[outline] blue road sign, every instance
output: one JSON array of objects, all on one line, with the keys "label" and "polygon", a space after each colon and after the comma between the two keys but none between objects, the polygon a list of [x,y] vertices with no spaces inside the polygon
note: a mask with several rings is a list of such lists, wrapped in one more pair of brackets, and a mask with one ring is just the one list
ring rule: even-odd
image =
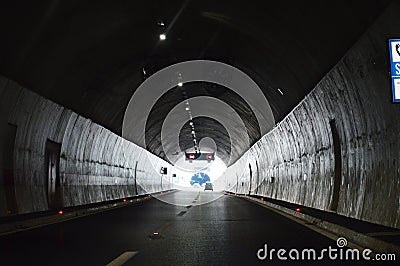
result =
[{"label": "blue road sign", "polygon": [[389,43],[390,58],[391,68],[392,89],[393,97],[393,101],[396,102],[400,102],[400,39],[391,39],[390,38]]}]

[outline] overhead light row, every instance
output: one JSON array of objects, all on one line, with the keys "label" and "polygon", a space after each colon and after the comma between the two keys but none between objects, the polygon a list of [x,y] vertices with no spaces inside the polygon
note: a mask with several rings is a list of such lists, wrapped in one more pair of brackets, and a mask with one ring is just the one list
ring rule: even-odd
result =
[{"label": "overhead light row", "polygon": [[[193,118],[190,108],[190,106],[189,102],[187,98],[187,94],[185,93],[183,93],[184,96],[186,100],[185,105],[186,105],[184,110],[188,112],[189,120],[190,121],[189,124],[191,128],[191,134],[193,139],[194,149],[196,153],[200,151],[200,150],[197,143],[196,134],[194,125]],[[178,77],[178,82],[177,86],[179,87],[183,87],[183,82],[181,82],[182,78],[181,74],[179,72]],[[184,90],[184,88],[181,89]]]}]

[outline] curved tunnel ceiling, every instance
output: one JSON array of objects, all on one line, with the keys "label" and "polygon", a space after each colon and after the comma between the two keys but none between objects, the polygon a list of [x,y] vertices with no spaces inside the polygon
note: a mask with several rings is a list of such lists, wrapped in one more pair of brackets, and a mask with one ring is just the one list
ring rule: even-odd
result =
[{"label": "curved tunnel ceiling", "polygon": [[[219,122],[217,120],[207,117],[199,117],[193,119],[193,120],[197,127],[197,135],[200,140],[208,137],[214,141],[217,149],[206,150],[209,151],[214,151],[224,162],[227,166],[229,163],[228,159],[231,153],[231,141],[228,134],[229,134],[225,127]],[[188,121],[184,126],[180,132],[179,137],[180,150],[184,151],[193,149],[193,143],[188,140],[191,135],[191,128]],[[180,158],[176,158],[177,161]],[[177,157],[180,155],[179,153]]]},{"label": "curved tunnel ceiling", "polygon": [[[179,62],[202,59],[223,62],[242,70],[258,84],[269,103],[276,122],[280,121],[316,84],[341,58],[388,4],[390,0],[290,1],[228,1],[107,1],[92,1],[84,2],[75,0],[41,1],[10,1],[3,4],[0,14],[0,73],[18,82],[28,88],[91,119],[116,133],[121,135],[124,114],[130,98],[144,80],[161,69]],[[203,96],[213,97],[228,103],[243,120],[251,144],[261,137],[258,123],[243,99],[222,86],[206,83],[194,82],[188,84],[188,99]],[[158,100],[152,111],[146,125],[146,139],[151,140],[146,148],[165,159],[165,149],[160,145],[161,135],[160,131],[165,116],[181,99],[179,88],[175,87]],[[209,136],[211,130],[218,149],[225,159],[231,152],[229,138],[221,125],[214,120],[198,117],[196,122],[200,136]],[[185,149],[190,146],[190,137],[185,138],[186,123],[182,128],[179,139],[180,148]],[[159,33],[167,33],[167,40],[159,42]]]},{"label": "curved tunnel ceiling", "polygon": [[[226,142],[226,146],[230,143],[232,153],[226,158],[221,158],[228,165],[235,161],[256,141],[250,135],[256,134],[260,136],[268,132],[274,125],[275,121],[269,104],[262,91],[251,78],[238,69],[223,63],[207,60],[190,60],[167,67],[157,72],[140,85],[131,98],[125,113],[123,127],[123,137],[155,153],[159,156],[174,163],[175,158],[169,157],[171,153],[181,152],[178,134],[183,125],[189,120],[192,128],[192,136],[188,136],[184,142],[193,142],[193,151],[197,151],[202,148],[197,144],[202,140],[196,137],[196,132],[200,131],[205,132],[203,127],[194,124],[193,118],[204,116],[220,122],[229,133],[229,140],[222,133],[219,138],[217,130],[210,127],[205,130],[209,132],[215,130],[216,142]],[[214,97],[214,95],[221,94],[221,90],[214,86],[203,88],[202,84],[187,85],[197,81],[212,83],[225,86],[233,92],[234,97]],[[180,97],[174,97],[168,92],[175,86],[180,87]],[[195,96],[203,91],[208,92],[208,96]],[[168,100],[162,102],[163,98]]]},{"label": "curved tunnel ceiling", "polygon": [[[165,145],[172,145],[173,141],[167,141],[162,146],[161,135],[162,127],[166,117],[175,106],[186,99],[192,99],[201,96],[206,96],[215,98],[229,105],[237,114],[245,125],[246,133],[248,136],[250,145],[256,142],[261,136],[259,124],[255,115],[248,103],[236,93],[225,87],[217,84],[205,82],[190,82],[181,87],[177,86],[165,93],[153,106],[147,121],[145,130],[146,148],[155,154],[174,163],[174,158],[178,161],[181,151],[193,149],[193,145],[191,129],[189,125],[189,121],[182,127],[179,131],[179,147],[165,147]],[[196,129],[196,133],[199,143],[202,138],[209,137],[215,141],[217,146],[217,152],[226,165],[233,163],[248,147],[244,146],[239,148],[238,152],[232,154],[233,157],[229,160],[231,153],[231,142],[229,134],[226,128],[218,120],[207,117],[198,117],[193,119]],[[165,156],[165,149],[172,151],[169,157]],[[225,120],[231,121],[232,118],[228,116]]]}]

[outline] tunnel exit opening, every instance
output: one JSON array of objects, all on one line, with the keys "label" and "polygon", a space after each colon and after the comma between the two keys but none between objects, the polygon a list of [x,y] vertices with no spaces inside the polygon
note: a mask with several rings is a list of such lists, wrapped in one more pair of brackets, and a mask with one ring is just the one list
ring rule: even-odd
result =
[{"label": "tunnel exit opening", "polygon": [[335,119],[334,119],[330,121],[330,125],[333,143],[334,161],[334,169],[333,188],[331,201],[330,206],[330,210],[335,212],[337,211],[340,194],[340,190],[342,171],[342,164],[341,149],[340,138],[336,125]]},{"label": "tunnel exit opening", "polygon": [[54,209],[62,207],[62,203],[60,189],[60,179],[59,170],[60,160],[61,144],[54,142],[48,139],[46,144],[45,159],[46,183],[47,196],[49,209]]},{"label": "tunnel exit opening", "polygon": [[175,175],[172,180],[174,188],[181,190],[193,190],[191,189],[204,186],[206,182],[210,182],[214,184],[214,190],[220,191],[224,190],[224,180],[221,179],[227,167],[223,160],[215,153],[215,160],[196,160],[188,161],[186,155],[181,156],[177,161],[174,166],[173,174]]}]

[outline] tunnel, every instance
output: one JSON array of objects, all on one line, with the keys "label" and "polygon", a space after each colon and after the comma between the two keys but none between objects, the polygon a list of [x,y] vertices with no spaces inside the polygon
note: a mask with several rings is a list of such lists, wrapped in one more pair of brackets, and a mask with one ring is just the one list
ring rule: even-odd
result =
[{"label": "tunnel", "polygon": [[209,1],[177,0],[126,1],[23,0],[3,2],[0,11],[0,265],[251,265],[266,264],[275,265],[319,263],[353,265],[397,265],[400,255],[400,4],[398,0],[279,1]]}]

